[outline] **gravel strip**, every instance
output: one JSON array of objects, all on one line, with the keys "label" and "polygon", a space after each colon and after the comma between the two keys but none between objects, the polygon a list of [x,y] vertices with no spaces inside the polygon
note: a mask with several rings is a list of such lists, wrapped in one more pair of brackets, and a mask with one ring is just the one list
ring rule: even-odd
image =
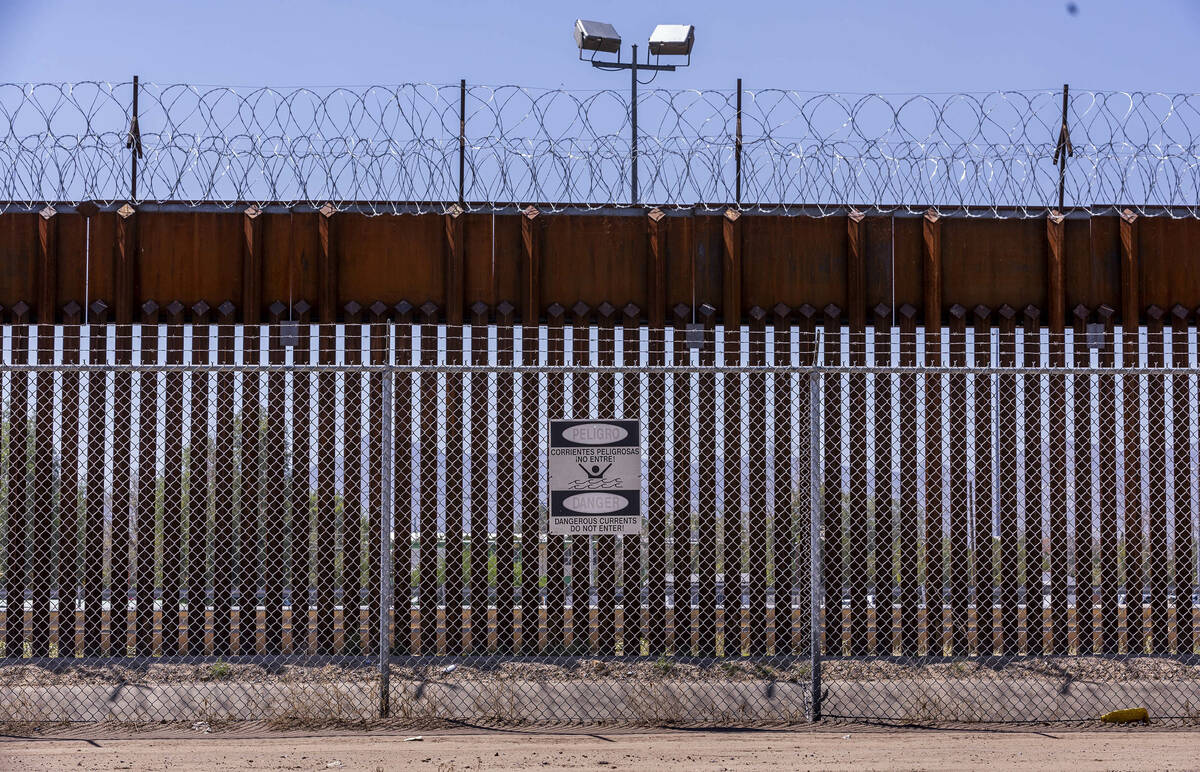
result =
[{"label": "gravel strip", "polygon": [[[1200,662],[1158,657],[1102,658],[1062,656],[997,661],[968,659],[941,661],[862,659],[825,659],[821,668],[824,681],[951,680],[992,680],[1035,679],[1102,682],[1161,681],[1200,681]],[[448,658],[445,664],[391,665],[392,678],[435,683],[514,680],[556,682],[603,679],[693,683],[776,681],[794,683],[809,681],[810,667],[805,659],[789,663],[734,660],[701,665],[664,659],[658,661],[578,659],[561,663],[501,660],[485,664],[464,664]],[[373,681],[377,676],[376,668],[321,664],[251,664],[221,660],[185,664],[147,660],[144,664],[73,664],[67,659],[61,664],[0,664],[0,686],[50,686],[129,683],[162,684],[221,682],[254,683],[340,682]]]}]

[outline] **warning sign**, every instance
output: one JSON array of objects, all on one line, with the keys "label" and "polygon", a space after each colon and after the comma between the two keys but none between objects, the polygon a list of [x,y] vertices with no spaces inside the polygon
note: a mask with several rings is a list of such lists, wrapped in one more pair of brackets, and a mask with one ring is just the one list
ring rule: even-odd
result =
[{"label": "warning sign", "polygon": [[636,535],[642,533],[640,428],[638,420],[550,420],[549,465],[550,509],[549,530],[552,535]]}]

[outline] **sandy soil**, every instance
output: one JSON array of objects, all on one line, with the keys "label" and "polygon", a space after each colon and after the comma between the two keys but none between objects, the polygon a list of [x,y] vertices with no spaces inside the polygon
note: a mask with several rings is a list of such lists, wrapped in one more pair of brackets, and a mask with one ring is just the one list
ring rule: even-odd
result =
[{"label": "sandy soil", "polygon": [[403,735],[220,737],[200,739],[10,739],[0,742],[0,770],[44,770],[71,769],[203,770],[377,770],[410,769],[446,772],[500,770],[659,769],[742,770],[769,768],[851,770],[890,769],[1070,769],[1074,772],[1110,769],[1200,769],[1200,732],[1141,729],[888,730],[856,726],[824,727],[797,731],[564,734],[505,732],[425,734],[420,741],[407,741]]}]

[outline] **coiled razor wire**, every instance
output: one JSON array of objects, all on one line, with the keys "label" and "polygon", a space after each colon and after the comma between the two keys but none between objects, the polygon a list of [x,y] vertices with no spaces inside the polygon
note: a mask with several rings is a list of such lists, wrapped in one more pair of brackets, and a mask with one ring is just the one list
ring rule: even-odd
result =
[{"label": "coiled razor wire", "polygon": [[[534,203],[548,210],[636,204],[828,215],[854,207],[868,213],[937,211],[946,215],[1039,217],[1058,204],[1059,171],[1052,159],[1062,118],[1061,90],[897,96],[824,94],[772,89],[743,91],[740,201],[736,191],[737,92],[730,90],[647,90],[638,98],[640,202],[630,202],[631,155],[628,93],[616,90],[580,91],[470,85],[461,117],[459,86],[420,84],[342,88],[249,88],[142,84],[138,117],[144,154],[137,173],[139,201],[226,205],[352,205],[367,213],[442,212],[460,200],[468,211],[492,211]],[[1066,207],[1095,214],[1128,208],[1146,216],[1200,217],[1200,94],[1071,91],[1067,117],[1074,149],[1063,179]],[[0,84],[0,208],[37,208],[48,202],[113,204],[130,198],[130,151],[126,144],[132,112],[133,84],[87,82],[68,84]],[[465,130],[461,191],[459,175],[460,116]]]}]

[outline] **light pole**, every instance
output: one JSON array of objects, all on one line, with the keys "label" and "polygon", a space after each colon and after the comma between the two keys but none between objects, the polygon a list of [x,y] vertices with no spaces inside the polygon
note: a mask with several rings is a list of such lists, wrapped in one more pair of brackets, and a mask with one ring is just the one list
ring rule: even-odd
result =
[{"label": "light pole", "polygon": [[[631,204],[639,205],[638,175],[637,92],[639,70],[658,71],[673,71],[680,67],[689,65],[691,52],[694,42],[694,27],[690,25],[658,25],[651,34],[645,63],[638,63],[638,45],[631,45],[631,60],[623,63],[620,56],[621,38],[612,25],[602,22],[576,20],[574,33],[581,61],[588,61],[596,68],[611,71],[629,70],[631,75],[630,119],[631,123]],[[681,64],[660,64],[657,59],[661,56],[684,56],[687,60]],[[616,61],[595,59],[598,53],[617,53]],[[585,60],[583,51],[591,51],[591,57]],[[656,58],[654,63],[649,62],[652,55]]]}]

